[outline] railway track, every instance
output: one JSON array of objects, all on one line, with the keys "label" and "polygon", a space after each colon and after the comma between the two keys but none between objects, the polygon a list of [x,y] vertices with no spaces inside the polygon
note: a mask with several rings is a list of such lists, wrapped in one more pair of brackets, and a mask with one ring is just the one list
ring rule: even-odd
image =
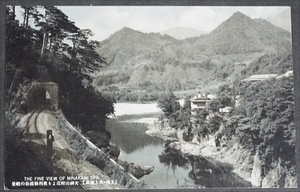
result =
[{"label": "railway track", "polygon": [[29,133],[29,129],[31,125],[30,122],[30,120],[34,114],[35,114],[36,110],[33,110],[28,118],[26,122],[25,131],[25,133],[28,137]]},{"label": "railway track", "polygon": [[[43,109],[36,109],[31,112],[26,121],[25,132],[25,136],[28,140],[31,148],[34,153],[38,156],[41,161],[45,163],[45,165],[50,172],[52,172],[53,176],[55,176],[55,171],[52,171],[56,168],[53,165],[52,158],[49,162],[46,157],[44,152],[47,147],[47,145],[44,139],[47,138],[42,136],[46,134],[47,133],[41,133],[41,127],[38,126],[40,125],[38,121],[41,120],[42,116],[39,116],[44,113],[43,112],[47,111]],[[79,186],[72,186],[76,189],[78,188],[87,190],[88,188],[79,184]],[[64,171],[64,176],[72,176],[71,172]],[[60,176],[62,175],[58,175],[56,176]],[[47,127],[46,125],[43,126]]]},{"label": "railway track", "polygon": [[[58,126],[55,121],[51,121],[51,118],[54,119],[52,116],[54,113],[45,109],[38,109],[32,111],[27,117],[25,121],[25,131],[26,137],[29,142],[29,145],[32,150],[37,156],[45,165],[47,169],[51,172],[52,176],[74,176],[74,170],[70,167],[70,171],[60,166],[56,166],[57,162],[61,159],[69,160],[76,168],[77,164],[82,164],[71,150],[68,150],[68,147],[65,143],[64,139],[60,134]],[[47,153],[46,132],[51,129],[56,138],[55,142],[53,144],[53,154],[51,159],[47,158]],[[71,187],[76,189],[80,188],[86,190],[102,189],[105,188],[109,189],[110,185],[102,184],[88,185],[90,184],[84,185],[80,182],[79,185],[73,186]],[[92,167],[87,166],[89,171]],[[95,174],[91,172],[90,174]]]},{"label": "railway track", "polygon": [[37,139],[35,138],[34,138],[30,135],[30,131],[33,131],[33,129],[36,133],[37,138],[41,144],[44,146],[46,146],[46,144],[42,137],[42,133],[39,132],[37,123],[39,115],[44,111],[43,109],[39,109],[37,110],[33,110],[27,120],[26,124],[25,133],[26,133],[29,140],[30,141],[32,141],[32,139]]}]

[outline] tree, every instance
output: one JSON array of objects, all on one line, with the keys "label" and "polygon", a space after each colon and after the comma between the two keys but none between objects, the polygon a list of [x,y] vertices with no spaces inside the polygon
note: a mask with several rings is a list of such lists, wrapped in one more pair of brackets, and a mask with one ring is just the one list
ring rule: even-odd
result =
[{"label": "tree", "polygon": [[68,48],[68,52],[71,56],[70,60],[71,66],[70,64],[70,69],[73,70],[82,75],[89,80],[89,76],[85,75],[85,74],[94,72],[104,65],[101,64],[106,64],[105,59],[105,58],[98,54],[96,50],[96,49],[100,47],[100,42],[92,40],[88,40],[93,34],[91,30],[89,29],[84,29],[80,30],[76,31],[78,32],[72,34],[68,39],[72,41],[73,46]]},{"label": "tree", "polygon": [[185,97],[184,101],[183,110],[188,113],[190,114],[191,112],[191,102],[189,97]]},{"label": "tree", "polygon": [[207,122],[207,118],[208,114],[209,114],[207,110],[198,110],[197,112],[196,110],[196,115],[194,117],[193,127],[192,132],[194,135],[198,135],[198,136],[203,138],[210,134],[209,126]]},{"label": "tree", "polygon": [[170,117],[171,114],[173,114],[180,109],[180,105],[176,98],[176,97],[172,91],[170,91],[166,94],[161,96],[158,100],[158,107],[162,110],[164,114],[167,118]]},{"label": "tree", "polygon": [[30,24],[29,26],[29,20],[30,18],[34,18],[36,22],[37,21],[39,20],[39,19],[42,15],[38,13],[37,7],[27,6],[20,6],[24,9],[23,18],[23,22],[22,26],[25,28],[29,28]]},{"label": "tree", "polygon": [[35,34],[35,30],[30,27],[26,28],[20,25],[18,20],[16,20],[14,7],[9,7],[9,5],[6,9],[6,29],[5,27],[6,33],[5,39],[6,53],[5,51],[6,63],[5,67],[6,83],[7,88],[9,95],[13,91],[20,82],[21,81],[20,76],[22,75],[27,78],[32,78],[34,69],[37,62],[37,55],[34,47],[36,40]]},{"label": "tree", "polygon": [[42,59],[44,55],[46,50],[51,52],[55,55],[58,52],[62,53],[63,52],[68,48],[68,44],[67,44],[63,41],[70,35],[68,34],[76,33],[79,29],[73,22],[69,20],[67,15],[65,15],[62,11],[57,8],[53,6],[44,6],[45,12],[45,14],[40,22],[40,19],[36,24],[37,27],[41,27],[41,31],[43,34],[42,40],[43,38],[42,45],[40,54]]},{"label": "tree", "polygon": [[223,108],[227,106],[231,106],[230,107],[234,106],[234,102],[232,98],[232,97],[229,96],[224,94],[222,94],[217,97],[218,98],[213,99],[209,106],[209,110],[213,111],[214,112],[218,112],[220,108]]}]

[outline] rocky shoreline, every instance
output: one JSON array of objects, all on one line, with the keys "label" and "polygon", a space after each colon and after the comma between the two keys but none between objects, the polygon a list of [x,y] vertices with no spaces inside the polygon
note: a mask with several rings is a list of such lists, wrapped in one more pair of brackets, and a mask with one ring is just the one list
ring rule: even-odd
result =
[{"label": "rocky shoreline", "polygon": [[251,152],[243,151],[242,147],[237,145],[233,146],[229,149],[226,147],[216,147],[211,144],[211,140],[203,141],[205,142],[200,143],[194,140],[191,142],[185,142],[179,135],[183,133],[172,128],[169,128],[162,130],[157,129],[154,123],[150,123],[152,124],[148,124],[148,130],[145,132],[150,136],[156,137],[161,139],[164,141],[170,142],[167,147],[172,148],[186,155],[202,156],[206,158],[210,158],[214,159],[223,163],[227,163],[233,166],[233,172],[238,175],[246,181],[251,182],[251,171],[246,169],[248,169],[247,164],[252,161],[253,163],[253,157],[249,154]]},{"label": "rocky shoreline", "polygon": [[169,127],[167,128],[161,129],[156,126],[156,123],[149,123],[149,121],[144,121],[144,122],[140,120],[139,122],[148,123],[148,130],[145,132],[150,136],[156,137],[168,143],[166,147],[174,149],[180,152],[185,155],[189,155],[200,156],[207,158],[213,159],[222,163],[230,164],[233,168],[232,172],[236,174],[247,182],[249,182],[253,188],[261,187],[262,188],[275,188],[279,187],[292,188],[297,187],[297,183],[296,178],[288,174],[285,174],[282,167],[278,166],[278,168],[272,170],[263,178],[261,178],[261,167],[259,159],[247,149],[237,143],[231,143],[226,146],[222,147],[216,147],[213,143],[214,141],[213,136],[199,142],[194,138],[191,142],[187,142],[182,139],[182,132]]}]

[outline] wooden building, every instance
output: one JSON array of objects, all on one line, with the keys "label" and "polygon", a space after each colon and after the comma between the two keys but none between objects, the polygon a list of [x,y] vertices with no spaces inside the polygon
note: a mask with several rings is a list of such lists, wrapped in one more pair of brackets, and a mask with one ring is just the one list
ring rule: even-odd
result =
[{"label": "wooden building", "polygon": [[198,110],[207,109],[212,100],[212,99],[206,96],[207,95],[198,94],[198,96],[193,97],[195,98],[190,99],[191,103],[191,108],[192,114],[196,114],[194,113]]}]

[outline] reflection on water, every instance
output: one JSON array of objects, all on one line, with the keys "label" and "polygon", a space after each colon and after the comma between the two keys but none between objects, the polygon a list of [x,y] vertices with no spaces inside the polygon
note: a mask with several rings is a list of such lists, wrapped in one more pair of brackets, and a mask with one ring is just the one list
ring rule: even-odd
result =
[{"label": "reflection on water", "polygon": [[[107,128],[111,133],[111,142],[119,146],[121,150],[120,159],[140,165],[150,165],[154,166],[154,170],[152,173],[141,178],[143,180],[150,185],[159,188],[177,188],[192,183],[193,187],[205,186],[206,187],[250,187],[250,183],[245,181],[237,175],[231,172],[232,168],[230,165],[215,161],[216,160],[195,156],[186,156],[171,149],[165,149],[162,141],[158,139],[144,134],[148,127],[144,124],[138,123],[123,122],[129,120],[135,120],[139,118],[143,118],[146,116],[137,115],[139,116],[132,115],[114,119],[110,119],[107,124]],[[157,117],[157,114],[152,116],[147,114],[147,117]]]},{"label": "reflection on water", "polygon": [[228,164],[216,161],[212,159],[207,159],[200,156],[189,156],[188,158],[191,164],[191,168],[192,168],[189,173],[189,177],[193,180],[194,180],[196,185],[197,184],[202,185],[209,188],[212,187],[251,187],[250,183],[244,180],[236,174],[232,172],[232,166]]},{"label": "reflection on water", "polygon": [[172,168],[172,170],[174,170],[178,167],[182,167],[183,169],[188,170],[190,166],[188,159],[186,158],[181,154],[172,149],[168,149],[167,147],[158,157],[159,157],[159,161],[165,165]]},{"label": "reflection on water", "polygon": [[149,136],[144,133],[147,129],[147,125],[139,123],[119,122],[119,121],[115,119],[110,119],[107,124],[107,128],[111,134],[111,141],[113,144],[117,144],[120,148],[121,150],[129,154],[137,150],[142,149],[148,145],[161,145],[162,143],[161,141],[155,138]]}]

